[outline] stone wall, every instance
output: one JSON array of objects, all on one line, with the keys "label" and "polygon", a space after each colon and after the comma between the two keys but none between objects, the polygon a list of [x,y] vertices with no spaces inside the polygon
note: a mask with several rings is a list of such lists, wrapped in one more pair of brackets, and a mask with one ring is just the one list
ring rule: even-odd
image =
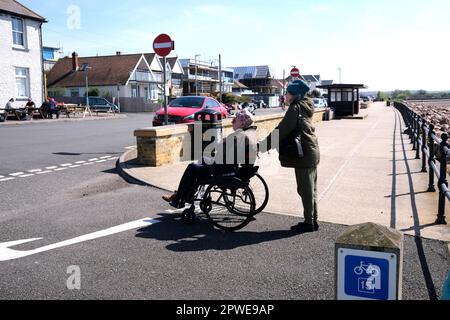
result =
[{"label": "stone wall", "polygon": [[[193,146],[194,124],[184,124],[180,125],[138,129],[134,133],[137,139],[138,164],[155,167],[193,160]],[[257,130],[259,138],[263,139],[277,127],[284,115],[280,114],[257,116],[256,121]],[[233,130],[230,118],[223,121],[223,131],[225,136],[229,135]],[[322,121],[326,111],[322,110],[315,113],[313,121],[317,123]]]}]

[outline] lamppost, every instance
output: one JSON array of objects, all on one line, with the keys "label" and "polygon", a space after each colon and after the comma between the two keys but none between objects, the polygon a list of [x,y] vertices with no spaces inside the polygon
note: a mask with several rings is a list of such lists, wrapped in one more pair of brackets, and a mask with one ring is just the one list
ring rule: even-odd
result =
[{"label": "lamppost", "polygon": [[195,56],[195,82],[196,96],[198,96],[198,75],[197,77],[198,72],[198,68],[197,57],[199,57],[202,55],[198,54],[196,55]]},{"label": "lamppost", "polygon": [[89,107],[89,90],[88,73],[89,69],[91,69],[93,68],[89,66],[89,63],[86,63],[81,66],[80,71],[85,72],[86,90],[86,106]]}]

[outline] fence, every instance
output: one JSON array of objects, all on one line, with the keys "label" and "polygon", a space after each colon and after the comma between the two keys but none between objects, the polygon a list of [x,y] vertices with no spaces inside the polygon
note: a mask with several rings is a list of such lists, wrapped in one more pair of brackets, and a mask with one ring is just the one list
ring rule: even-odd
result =
[{"label": "fence", "polygon": [[[435,183],[435,178],[438,178],[439,199],[438,208],[438,217],[435,224],[446,224],[445,209],[446,201],[450,201],[450,195],[449,186],[447,178],[447,166],[450,156],[449,133],[443,133],[440,139],[438,138],[433,124],[428,125],[424,119],[403,103],[395,102],[394,106],[401,113],[408,128],[406,133],[409,135],[413,148],[416,152],[416,159],[422,159],[422,172],[429,172],[429,183],[428,192],[436,192]],[[438,168],[436,160],[440,163]]]}]

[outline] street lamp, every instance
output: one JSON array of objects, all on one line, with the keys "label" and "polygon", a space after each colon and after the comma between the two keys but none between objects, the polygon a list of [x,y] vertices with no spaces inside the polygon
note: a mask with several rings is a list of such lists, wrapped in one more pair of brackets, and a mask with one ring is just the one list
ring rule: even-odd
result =
[{"label": "street lamp", "polygon": [[93,68],[89,66],[89,63],[85,63],[81,66],[80,71],[85,72],[87,73],[85,74],[86,80],[86,106],[89,107],[89,90],[88,73],[89,69],[91,69]]},{"label": "street lamp", "polygon": [[198,70],[197,57],[199,57],[202,55],[198,54],[196,55],[195,56],[195,84],[196,92],[196,96],[198,96],[198,78],[197,73],[198,75]]}]

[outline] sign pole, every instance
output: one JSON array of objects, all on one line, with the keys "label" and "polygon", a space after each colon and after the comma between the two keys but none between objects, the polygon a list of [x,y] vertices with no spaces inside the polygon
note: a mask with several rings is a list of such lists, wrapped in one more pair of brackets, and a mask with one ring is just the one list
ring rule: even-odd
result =
[{"label": "sign pole", "polygon": [[163,59],[163,71],[164,93],[164,101],[165,119],[165,125],[168,125],[169,123],[168,115],[167,100],[167,91],[166,93],[167,85],[167,76],[166,67],[167,63],[166,60],[166,56],[164,56]]}]

